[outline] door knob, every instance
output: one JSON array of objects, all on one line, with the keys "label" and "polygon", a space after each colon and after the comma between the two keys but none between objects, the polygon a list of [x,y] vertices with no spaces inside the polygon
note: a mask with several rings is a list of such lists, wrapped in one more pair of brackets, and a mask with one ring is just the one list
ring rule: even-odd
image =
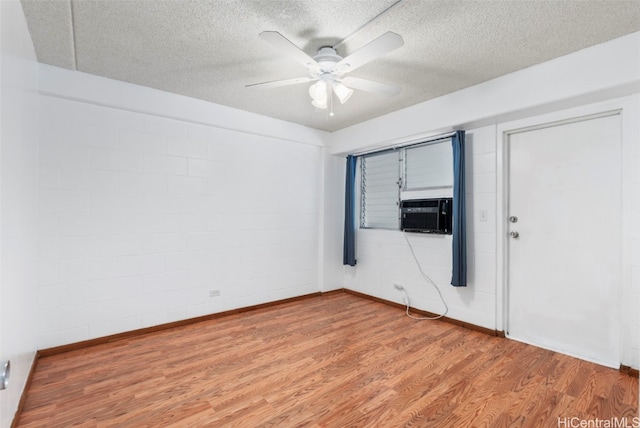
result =
[{"label": "door knob", "polygon": [[519,233],[517,231],[513,231],[509,233],[510,236],[515,239],[519,237]]}]

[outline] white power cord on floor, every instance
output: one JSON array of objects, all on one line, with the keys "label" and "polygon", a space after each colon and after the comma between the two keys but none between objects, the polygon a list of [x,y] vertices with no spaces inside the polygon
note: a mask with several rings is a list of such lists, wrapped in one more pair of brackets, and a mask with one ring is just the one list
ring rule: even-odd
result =
[{"label": "white power cord on floor", "polygon": [[440,315],[433,317],[416,317],[410,314],[410,301],[409,296],[407,292],[402,285],[394,284],[395,288],[404,293],[403,299],[406,305],[406,315],[410,318],[416,320],[435,320],[444,317],[448,312],[448,306],[445,301],[439,288],[435,282],[424,272],[416,255],[415,254],[413,247],[406,234],[403,230],[403,235],[409,247],[411,253],[417,265],[419,270],[422,275],[437,291],[441,301],[445,308],[445,311]]}]

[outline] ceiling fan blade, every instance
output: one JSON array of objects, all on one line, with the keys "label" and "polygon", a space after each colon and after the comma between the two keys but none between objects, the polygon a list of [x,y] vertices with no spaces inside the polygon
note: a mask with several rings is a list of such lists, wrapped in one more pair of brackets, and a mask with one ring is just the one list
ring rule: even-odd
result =
[{"label": "ceiling fan blade", "polygon": [[309,77],[298,77],[300,78],[295,78],[280,80],[265,82],[258,83],[246,85],[245,87],[254,87],[258,86],[262,88],[272,88],[303,83],[309,82],[317,79]]},{"label": "ceiling fan blade", "polygon": [[395,86],[386,84],[369,80],[355,77],[346,77],[342,79],[342,83],[346,86],[351,88],[386,96],[393,96],[399,94],[402,88]]},{"label": "ceiling fan blade", "polygon": [[308,68],[313,67],[319,67],[318,63],[312,58],[277,31],[263,31],[259,36],[279,49],[283,53],[304,66]]},{"label": "ceiling fan blade", "polygon": [[392,32],[387,32],[338,62],[336,66],[337,69],[344,67],[345,72],[349,72],[381,56],[402,46],[403,46],[404,42],[401,36]]}]

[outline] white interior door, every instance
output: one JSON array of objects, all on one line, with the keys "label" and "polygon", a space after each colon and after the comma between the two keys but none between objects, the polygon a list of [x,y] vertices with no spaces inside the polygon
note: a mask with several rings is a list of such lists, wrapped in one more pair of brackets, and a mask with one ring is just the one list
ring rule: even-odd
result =
[{"label": "white interior door", "polygon": [[507,334],[511,338],[613,367],[620,365],[619,298],[622,278],[621,123],[619,114],[567,123],[511,134],[508,140],[508,233]]}]

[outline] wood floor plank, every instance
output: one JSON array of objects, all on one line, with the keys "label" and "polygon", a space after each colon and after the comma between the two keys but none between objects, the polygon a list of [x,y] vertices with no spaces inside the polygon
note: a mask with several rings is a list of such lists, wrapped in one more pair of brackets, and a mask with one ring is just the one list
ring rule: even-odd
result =
[{"label": "wood floor plank", "polygon": [[503,338],[492,337],[441,321],[414,321],[405,316],[402,310],[346,293],[335,293],[138,336],[39,359],[17,426],[22,427],[283,427],[530,427],[557,426],[558,417],[607,418],[638,416],[638,380],[618,371]]}]

